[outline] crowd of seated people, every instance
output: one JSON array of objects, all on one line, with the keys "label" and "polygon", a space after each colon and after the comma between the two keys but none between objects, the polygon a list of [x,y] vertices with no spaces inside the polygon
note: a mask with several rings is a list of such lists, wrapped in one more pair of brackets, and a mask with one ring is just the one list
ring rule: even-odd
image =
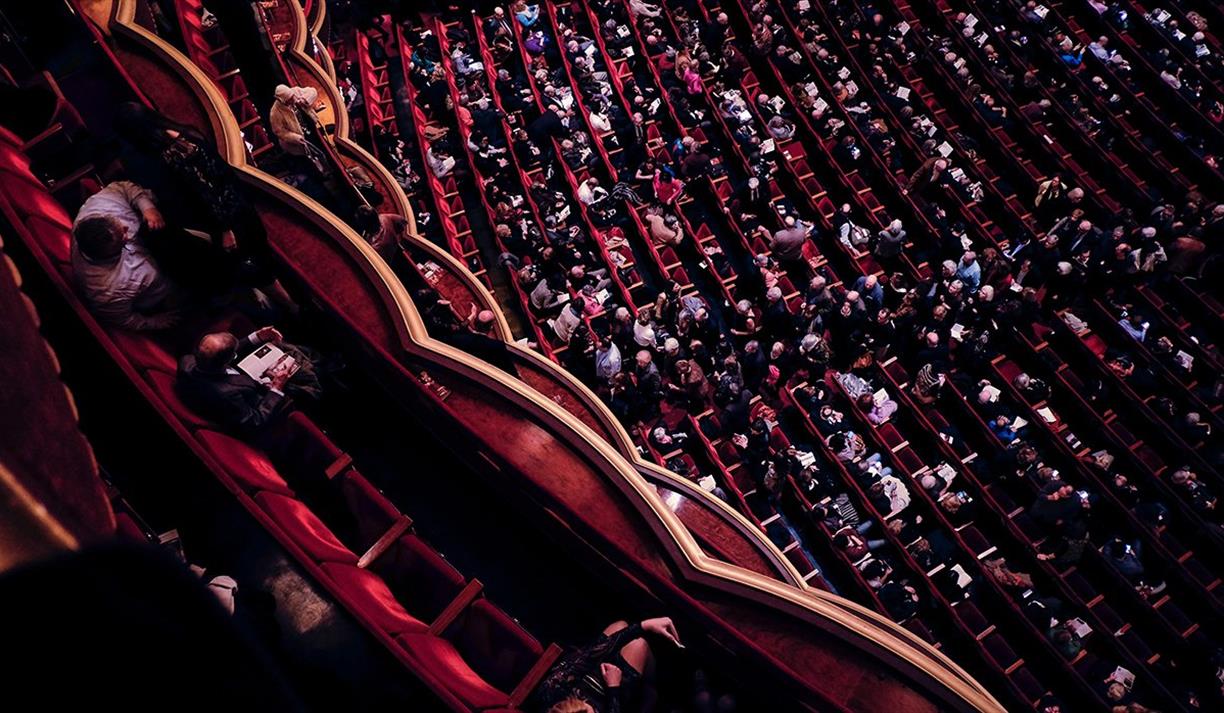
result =
[{"label": "crowd of seated people", "polygon": [[[1046,11],[1001,1],[968,3],[945,26],[911,23],[868,3],[652,3],[604,0],[552,8],[522,2],[437,28],[445,34],[446,57],[424,33],[410,47],[423,97],[439,66],[454,82],[451,98],[468,137],[461,151],[449,138],[438,141],[439,171],[459,170],[444,160],[469,155],[502,257],[562,363],[603,397],[615,414],[656,452],[692,454],[662,462],[696,481],[712,474],[695,454],[703,442],[730,444],[723,461],[748,475],[743,482],[709,479],[711,491],[730,501],[749,488],[781,504],[790,484],[817,500],[829,498],[822,523],[839,550],[874,562],[865,578],[886,612],[903,622],[930,605],[933,589],[911,579],[899,559],[927,565],[955,559],[955,531],[982,518],[983,501],[963,479],[1025,478],[1037,533],[1030,566],[1073,567],[1088,549],[1134,587],[1138,601],[1156,601],[1165,590],[1164,565],[1112,517],[1119,511],[1158,528],[1177,512],[1196,513],[1189,526],[1220,527],[1216,506],[1220,379],[1203,368],[1217,358],[1210,347],[1193,352],[1145,296],[1185,276],[1213,274],[1224,218],[1216,187],[1179,192],[1135,186],[1147,199],[1109,210],[1108,195],[1127,175],[1101,187],[1044,155],[1045,175],[992,181],[981,159],[997,131],[1008,137],[1065,121],[1085,134],[1085,145],[1110,148],[1128,140],[1110,114],[1124,111],[1116,82],[1125,82],[1126,60],[1106,38],[1085,48],[1115,75],[1033,72],[1039,47],[1050,46],[1070,71],[1087,61]],[[1055,329],[1106,331],[1096,301],[1110,316],[1108,344],[1082,385],[1086,402],[1100,405],[1131,391],[1152,402],[1148,413],[1170,429],[1169,443],[1195,443],[1203,457],[1182,462],[1172,448],[1162,451],[1171,477],[1155,487],[1111,457],[1116,442],[1095,438],[1093,462],[1056,469],[1062,453],[1027,407],[1051,399],[1051,385],[1027,372],[1003,379],[994,362],[1021,338],[1036,342]],[[880,440],[892,423],[962,396],[997,451],[965,470],[913,473]],[[819,207],[794,189],[794,157],[776,149],[797,140],[828,142],[828,161],[859,194],[872,189],[883,207],[853,197]],[[962,95],[974,128],[956,128],[925,104],[901,68],[918,56]],[[1031,577],[999,557],[974,566],[1023,608],[1033,601]],[[728,294],[669,272],[670,258],[718,279],[720,259],[735,278]],[[703,219],[744,237],[708,253],[693,228]],[[1219,115],[1216,91],[1184,78],[1179,88],[1207,116]],[[1097,693],[1120,709],[1143,710],[1134,693],[1102,678]],[[1215,169],[1210,127],[1184,137],[1207,171]],[[1048,635],[1065,652],[1084,645],[1062,619]],[[1014,235],[991,228],[976,206],[1009,213]],[[1164,51],[1162,73],[1177,77],[1184,57]],[[952,532],[912,518],[928,506]],[[938,432],[955,449],[964,439],[953,424]],[[987,14],[992,35],[979,40],[976,12]],[[644,278],[654,298],[620,288]],[[1210,58],[1194,68],[1203,78],[1218,79]],[[892,364],[907,377],[891,383],[883,366]],[[743,81],[769,72],[777,87]],[[1102,499],[1124,508],[1097,515]],[[1043,591],[1040,600],[1052,608],[1060,595]],[[1187,384],[1183,392],[1161,394],[1170,383]],[[716,194],[719,180],[735,188]]]},{"label": "crowd of seated people", "polygon": [[[1220,360],[1205,339],[1185,336],[1151,296],[1178,293],[1181,277],[1215,277],[1224,223],[1218,176],[1221,71],[1204,27],[1187,34],[1167,11],[1135,16],[1133,2],[1088,3],[1109,32],[1080,47],[1082,31],[1039,2],[965,1],[921,26],[870,2],[795,3],[602,0],[551,8],[520,1],[446,34],[446,54],[426,32],[410,34],[412,80],[432,113],[453,105],[465,137],[435,135],[423,155],[433,176],[477,177],[498,247],[562,363],[590,386],[633,433],[680,475],[705,482],[701,449],[717,450],[724,469],[708,489],[736,505],[753,491],[777,507],[794,494],[820,505],[809,538],[826,540],[868,587],[863,598],[900,623],[992,591],[1024,613],[1049,648],[1075,664],[1092,655],[1099,663],[1075,670],[1114,711],[1143,711],[1167,701],[1189,708],[1220,698],[1219,685],[1193,665],[1168,670],[1147,662],[1144,672],[1169,674],[1158,686],[1111,673],[1145,657],[1085,634],[1079,615],[1090,608],[1056,576],[1080,566],[1124,587],[1117,599],[1134,608],[1203,596],[1161,534],[1196,532],[1204,552],[1218,552],[1221,527]],[[276,277],[261,228],[222,158],[188,131],[134,106],[119,115],[130,180],[111,182],[84,202],[73,228],[72,262],[79,289],[98,318],[119,329],[189,331],[178,375],[184,395],[236,432],[255,435],[285,407],[319,397],[318,357],[264,326],[245,337],[205,327],[219,307],[237,304],[264,325],[297,309]],[[1198,166],[1140,185],[1123,172],[1093,183],[1038,145],[1030,157],[1051,169],[1026,177],[1021,163],[982,166],[987,143],[1065,122],[1085,136],[1083,146],[1121,149],[1140,110],[1164,123],[1136,119],[1141,146],[1155,146],[1175,122],[1181,160]],[[828,146],[827,166],[846,183],[827,211],[808,196],[794,157],[778,148],[804,142]],[[413,291],[429,330],[441,336],[490,332],[493,315],[475,308],[462,315],[431,289]],[[925,452],[958,451],[966,440],[987,446],[972,464],[909,463],[907,439],[943,408],[965,419],[931,428],[941,440]],[[286,153],[309,160],[299,116],[314,103],[309,91],[284,86],[273,109],[272,128]],[[405,220],[358,209],[357,229],[389,262],[402,258]],[[916,58],[970,121],[956,128],[921,97],[904,68]],[[289,352],[299,367],[253,378],[235,364],[267,343]],[[996,513],[1023,513],[1032,531],[991,530],[1001,537],[979,553],[966,535]],[[1167,658],[1216,657],[1209,638],[1189,638]],[[1152,79],[1174,91],[1166,108],[1144,100]],[[743,240],[699,242],[698,223]],[[412,164],[385,138],[405,183],[412,183]],[[1111,423],[1155,444],[1138,453]],[[1027,497],[1014,511],[996,506],[1002,491]],[[1194,190],[1166,190],[1187,176],[1202,177]],[[646,300],[625,286],[644,280],[653,288]],[[1130,199],[1111,210],[1108,195],[1130,189]],[[867,190],[887,199],[875,208],[860,201]],[[599,667],[605,685],[616,688],[619,675]],[[1071,355],[1056,368],[1041,360]],[[1141,21],[1156,34],[1131,33]]]}]

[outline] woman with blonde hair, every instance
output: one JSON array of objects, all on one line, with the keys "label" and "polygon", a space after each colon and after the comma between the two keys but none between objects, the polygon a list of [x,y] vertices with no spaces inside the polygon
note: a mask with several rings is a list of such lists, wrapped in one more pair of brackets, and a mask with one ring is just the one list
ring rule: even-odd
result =
[{"label": "woman with blonde hair", "polygon": [[653,674],[653,656],[644,635],[650,634],[682,647],[671,618],[662,617],[645,620],[634,625],[620,620],[606,627],[600,637],[588,646],[573,650],[563,655],[537,688],[536,697],[540,709],[549,713],[624,713],[639,709],[641,700],[650,697],[649,679]]}]

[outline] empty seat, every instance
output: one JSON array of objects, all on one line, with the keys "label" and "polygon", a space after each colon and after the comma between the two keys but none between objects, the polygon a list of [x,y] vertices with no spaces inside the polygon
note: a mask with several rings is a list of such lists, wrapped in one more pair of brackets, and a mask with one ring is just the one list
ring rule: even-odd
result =
[{"label": "empty seat", "polygon": [[384,581],[376,574],[347,563],[325,562],[320,567],[337,588],[343,601],[358,612],[365,619],[383,631],[393,635],[408,632],[424,632],[428,629],[427,625],[412,616],[402,607]]},{"label": "empty seat", "polygon": [[414,534],[409,533],[400,537],[366,567],[379,574],[408,610],[423,621],[433,621],[459,593],[465,585],[465,578],[436,551]]},{"label": "empty seat", "polygon": [[418,666],[443,684],[451,692],[469,706],[479,709],[508,706],[510,697],[493,686],[472,669],[457,649],[446,639],[426,633],[406,633],[398,638],[408,655]]},{"label": "empty seat", "polygon": [[224,434],[206,429],[197,430],[196,436],[229,475],[247,492],[265,491],[285,495],[292,495],[293,491],[266,455],[243,442]]},{"label": "empty seat", "polygon": [[190,428],[206,428],[215,426],[212,422],[202,416],[181,400],[177,390],[176,379],[174,374],[156,370],[151,370],[145,374],[155,392],[173,414],[177,418]]},{"label": "empty seat", "polygon": [[401,516],[400,512],[386,497],[355,469],[350,469],[337,477],[334,487],[339,491],[338,495],[345,511],[349,513],[356,527],[348,533],[341,533],[342,540],[347,537],[347,543],[356,552],[364,552],[376,542]]},{"label": "empty seat", "polygon": [[340,542],[330,530],[310,509],[306,504],[293,497],[271,492],[256,493],[255,500],[260,506],[289,536],[292,540],[317,562],[334,562],[355,564],[358,558]]},{"label": "empty seat", "polygon": [[500,690],[511,691],[530,670],[543,652],[542,646],[516,622],[487,599],[477,599],[445,630],[444,635],[456,648],[473,669],[484,679]]}]

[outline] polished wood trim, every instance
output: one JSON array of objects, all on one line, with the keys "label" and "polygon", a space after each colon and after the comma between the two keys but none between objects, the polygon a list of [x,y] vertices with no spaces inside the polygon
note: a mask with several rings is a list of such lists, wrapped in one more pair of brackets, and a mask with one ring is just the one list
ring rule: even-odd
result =
[{"label": "polished wood trim", "polygon": [[328,480],[332,480],[337,476],[351,468],[353,464],[353,459],[348,453],[341,453],[325,470],[325,475]]},{"label": "polished wood trim", "polygon": [[363,569],[367,568],[383,554],[401,537],[411,529],[413,519],[403,514],[358,560],[357,567]]},{"label": "polished wood trim", "polygon": [[520,681],[510,695],[508,708],[519,708],[525,703],[527,699],[542,680],[562,653],[562,648],[554,643],[549,645],[531,668]]},{"label": "polished wood trim", "polygon": [[472,579],[465,586],[429,626],[429,634],[440,637],[445,631],[458,617],[465,610],[470,606],[483,591],[483,584],[477,579]]},{"label": "polished wood trim", "polygon": [[[118,0],[114,27],[149,47],[186,80],[211,110],[209,119],[218,126],[217,136],[224,156],[260,190],[281,195],[285,203],[305,212],[326,236],[356,259],[378,289],[395,323],[401,349],[467,381],[490,389],[516,406],[597,467],[600,474],[628,496],[628,500],[641,513],[685,579],[781,610],[863,644],[878,656],[928,679],[929,684],[962,703],[956,708],[1003,712],[1002,706],[964,670],[902,627],[859,605],[807,586],[788,562],[785,567],[795,583],[787,584],[714,559],[703,553],[691,534],[660,500],[651,485],[636,470],[641,467],[657,472],[661,479],[676,477],[638,458],[626,433],[600,403],[599,410],[614,424],[615,444],[605,440],[567,411],[524,384],[464,352],[430,337],[406,290],[382,259],[350,228],[310,198],[247,164],[233,115],[212,82],[172,46],[131,22],[133,0]],[[760,533],[756,534],[762,547],[777,549]],[[596,403],[600,402],[582,384],[575,384]],[[575,383],[568,374],[558,373],[558,379]],[[561,372],[557,366],[545,361],[549,368]]]}]

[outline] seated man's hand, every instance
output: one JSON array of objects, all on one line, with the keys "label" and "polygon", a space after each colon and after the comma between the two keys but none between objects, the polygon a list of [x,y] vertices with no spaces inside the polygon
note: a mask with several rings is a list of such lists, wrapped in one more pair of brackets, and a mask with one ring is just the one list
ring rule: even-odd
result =
[{"label": "seated man's hand", "polygon": [[165,228],[165,221],[161,213],[156,207],[149,206],[141,210],[141,213],[147,228],[152,231],[157,231]]},{"label": "seated man's hand", "polygon": [[256,331],[255,336],[262,343],[269,343],[278,344],[283,340],[283,335],[274,327],[270,326],[266,326]]}]

